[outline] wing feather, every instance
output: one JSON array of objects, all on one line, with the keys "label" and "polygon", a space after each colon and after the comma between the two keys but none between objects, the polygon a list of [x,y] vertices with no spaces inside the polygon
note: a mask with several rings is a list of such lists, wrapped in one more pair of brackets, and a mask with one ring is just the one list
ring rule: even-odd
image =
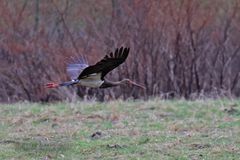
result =
[{"label": "wing feather", "polygon": [[75,63],[73,64],[69,64],[67,67],[67,72],[71,78],[72,79],[77,79],[79,74],[86,68],[90,65],[83,63]]},{"label": "wing feather", "polygon": [[110,72],[110,71],[114,69],[124,62],[128,56],[130,49],[131,48],[125,48],[121,47],[120,49],[117,48],[113,54],[111,51],[111,53],[107,55],[101,60],[94,65],[88,67],[84,69],[78,77],[78,79],[81,79],[91,74],[96,73],[101,73],[101,79],[103,80],[105,75]]}]

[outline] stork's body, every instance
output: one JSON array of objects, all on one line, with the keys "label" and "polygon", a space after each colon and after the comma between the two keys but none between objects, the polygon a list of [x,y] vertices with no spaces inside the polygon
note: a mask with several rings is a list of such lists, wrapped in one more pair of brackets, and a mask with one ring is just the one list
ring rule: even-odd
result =
[{"label": "stork's body", "polygon": [[101,60],[94,65],[90,66],[87,65],[89,64],[84,63],[70,64],[67,68],[67,70],[70,75],[72,79],[71,81],[60,83],[49,83],[45,86],[48,88],[54,88],[62,86],[66,86],[75,85],[75,84],[92,88],[104,88],[118,86],[122,84],[127,84],[125,83],[136,85],[140,87],[145,88],[144,87],[135,83],[128,79],[124,79],[120,81],[115,82],[109,81],[104,78],[109,72],[117,67],[125,61],[128,56],[129,52],[130,49],[121,47],[120,49],[116,49],[114,53],[111,52],[111,53],[107,55]]},{"label": "stork's body", "polygon": [[79,85],[93,88],[97,88],[101,86],[104,82],[105,81],[101,80],[101,74],[99,73],[94,73],[85,78],[79,80],[79,84],[78,82]]}]

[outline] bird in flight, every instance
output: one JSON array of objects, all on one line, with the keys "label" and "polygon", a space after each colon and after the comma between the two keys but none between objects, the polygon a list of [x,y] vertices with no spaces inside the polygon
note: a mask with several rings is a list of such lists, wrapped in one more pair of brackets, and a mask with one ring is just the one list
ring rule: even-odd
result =
[{"label": "bird in flight", "polygon": [[105,88],[130,84],[137,86],[143,89],[145,89],[145,87],[132,81],[129,79],[123,79],[119,81],[115,81],[115,82],[105,79],[105,76],[111,71],[117,67],[121,64],[127,59],[130,49],[131,48],[126,48],[120,47],[122,48],[117,48],[114,53],[112,52],[108,54],[102,59],[94,65],[89,66],[86,62],[82,62],[74,64],[69,64],[67,67],[67,71],[73,80],[61,83],[50,83],[46,84],[46,88],[55,88],[64,86],[79,85],[88,87],[93,88]]}]

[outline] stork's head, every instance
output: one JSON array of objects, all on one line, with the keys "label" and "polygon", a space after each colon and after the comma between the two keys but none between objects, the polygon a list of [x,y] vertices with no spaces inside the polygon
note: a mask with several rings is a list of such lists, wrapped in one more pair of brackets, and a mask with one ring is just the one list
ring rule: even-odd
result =
[{"label": "stork's head", "polygon": [[124,79],[120,82],[123,84],[125,84],[137,86],[143,89],[147,89],[142,85],[140,84],[136,84],[138,83],[131,81],[133,80],[128,79]]}]

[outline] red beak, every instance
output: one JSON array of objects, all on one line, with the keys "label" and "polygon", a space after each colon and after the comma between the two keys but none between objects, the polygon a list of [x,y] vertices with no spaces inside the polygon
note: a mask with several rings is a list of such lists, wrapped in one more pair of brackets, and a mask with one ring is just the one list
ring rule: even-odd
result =
[{"label": "red beak", "polygon": [[55,88],[59,87],[59,84],[55,83],[48,83],[44,86],[47,88]]}]

